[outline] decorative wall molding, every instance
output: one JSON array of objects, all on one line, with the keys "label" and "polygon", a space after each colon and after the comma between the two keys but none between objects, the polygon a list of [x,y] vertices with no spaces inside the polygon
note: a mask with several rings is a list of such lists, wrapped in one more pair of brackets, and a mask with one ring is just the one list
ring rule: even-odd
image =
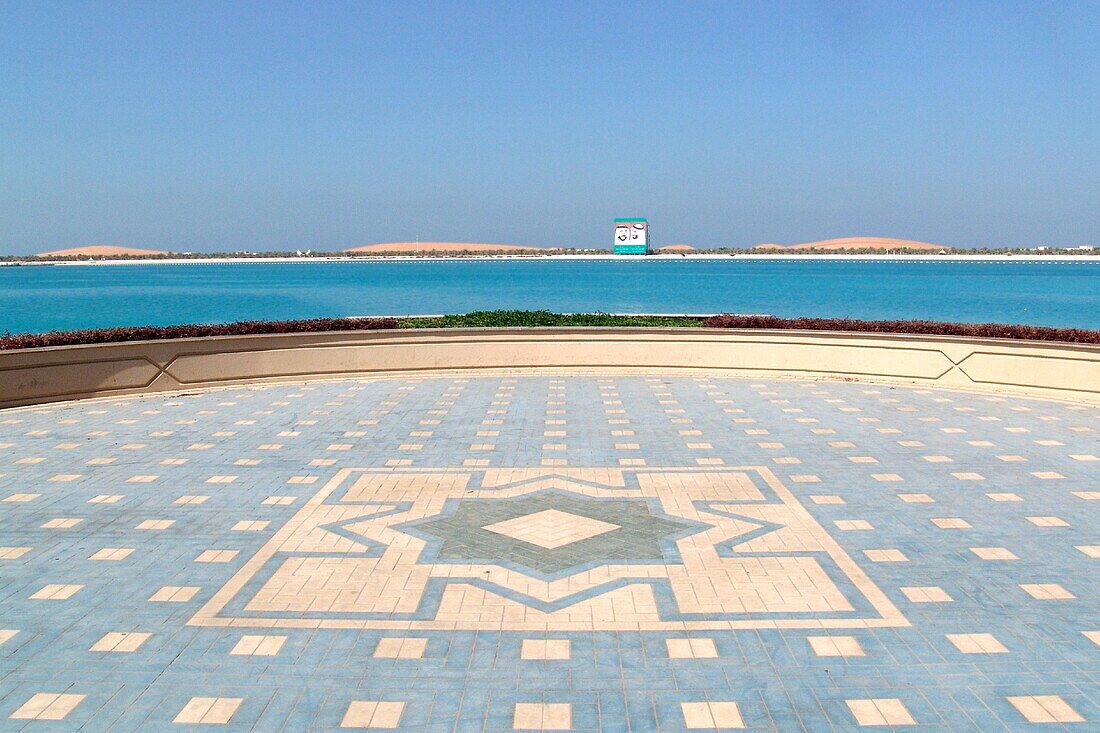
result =
[{"label": "decorative wall molding", "polygon": [[57,347],[0,352],[0,408],[65,400],[223,386],[237,384],[391,373],[525,369],[720,370],[731,374],[867,380],[1026,394],[1100,403],[1100,346],[954,337],[767,330],[549,328],[545,329],[459,329],[272,334]]}]

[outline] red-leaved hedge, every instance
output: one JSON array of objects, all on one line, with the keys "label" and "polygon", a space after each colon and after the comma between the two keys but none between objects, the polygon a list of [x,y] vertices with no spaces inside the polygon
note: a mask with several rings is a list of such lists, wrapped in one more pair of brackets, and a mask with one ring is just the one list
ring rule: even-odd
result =
[{"label": "red-leaved hedge", "polygon": [[[0,350],[183,338],[413,328],[419,319],[372,318],[352,319],[333,318],[284,321],[244,321],[225,324],[184,325],[160,327],[126,327],[29,334],[0,334]],[[845,319],[787,318],[722,314],[699,320],[698,325],[712,328],[735,329],[783,329],[995,338],[1086,344],[1100,344],[1100,331],[1005,324],[965,324],[928,321],[866,321]],[[504,313],[499,320],[500,327],[517,327],[547,325],[543,320],[534,319],[527,325],[522,313]],[[617,317],[622,327],[656,325],[642,316],[635,325],[628,316]],[[584,319],[571,315],[563,325],[584,325]],[[476,320],[478,326],[493,326],[493,318]],[[595,325],[604,325],[605,318],[594,318]]]},{"label": "red-leaved hedge", "polygon": [[107,328],[70,331],[58,331],[36,334],[0,334],[0,350],[137,341],[201,337],[229,336],[389,329],[399,328],[399,320],[392,318],[367,318],[357,319],[335,318],[280,321],[244,321],[222,324],[204,324],[157,327],[153,326]]},{"label": "red-leaved hedge", "polygon": [[837,331],[987,338],[995,338],[1091,344],[1100,344],[1100,331],[1082,329],[988,323],[984,324],[954,323],[931,321],[867,321],[848,319],[804,318],[781,318],[769,316],[735,315],[723,314],[706,318],[702,325],[713,328],[736,329],[787,329],[821,331]]}]

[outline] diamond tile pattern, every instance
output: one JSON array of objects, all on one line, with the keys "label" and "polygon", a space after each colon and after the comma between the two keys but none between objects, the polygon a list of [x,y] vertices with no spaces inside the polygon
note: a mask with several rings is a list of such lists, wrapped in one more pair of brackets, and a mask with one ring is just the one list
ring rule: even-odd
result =
[{"label": "diamond tile pattern", "polygon": [[483,529],[548,549],[552,549],[597,536],[620,528],[618,525],[553,509],[547,509],[527,515],[486,525]]}]

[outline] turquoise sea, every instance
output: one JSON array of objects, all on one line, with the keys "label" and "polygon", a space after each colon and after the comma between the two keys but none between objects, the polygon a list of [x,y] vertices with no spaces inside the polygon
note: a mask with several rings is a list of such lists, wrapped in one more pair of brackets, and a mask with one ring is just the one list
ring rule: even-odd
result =
[{"label": "turquoise sea", "polygon": [[673,313],[763,313],[781,316],[848,317],[866,319],[929,319],[962,322],[996,322],[1100,329],[1100,262],[968,261],[677,259],[630,260],[586,259],[373,261],[277,263],[213,263],[0,267],[0,333],[131,325],[162,325],[197,322],[393,314],[439,314],[503,308],[546,309],[561,312]]}]

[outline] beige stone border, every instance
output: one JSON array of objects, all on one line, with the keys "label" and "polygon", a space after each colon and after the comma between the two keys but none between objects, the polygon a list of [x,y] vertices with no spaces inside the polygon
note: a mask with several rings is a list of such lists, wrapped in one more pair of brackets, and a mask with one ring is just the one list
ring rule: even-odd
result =
[{"label": "beige stone border", "polygon": [[882,381],[1014,393],[1100,403],[1100,350],[1098,346],[992,339],[802,331],[698,329],[547,328],[543,329],[467,329],[397,330],[237,336],[43,348],[0,352],[0,408],[85,398],[214,387],[237,384],[408,372],[528,369],[719,370],[734,375],[778,376]]}]

